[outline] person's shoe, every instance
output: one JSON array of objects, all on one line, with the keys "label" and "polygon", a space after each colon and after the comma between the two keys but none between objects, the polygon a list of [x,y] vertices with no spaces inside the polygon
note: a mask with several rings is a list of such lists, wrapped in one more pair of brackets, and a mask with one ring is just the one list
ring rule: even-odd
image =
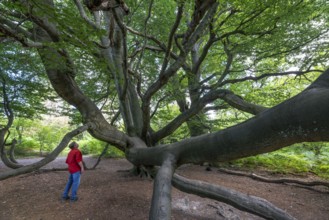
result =
[{"label": "person's shoe", "polygon": [[62,201],[65,201],[70,200],[70,197],[68,196],[65,197],[64,195],[62,198]]},{"label": "person's shoe", "polygon": [[72,198],[71,197],[70,202],[74,202],[78,201],[78,200],[77,196],[76,198]]}]

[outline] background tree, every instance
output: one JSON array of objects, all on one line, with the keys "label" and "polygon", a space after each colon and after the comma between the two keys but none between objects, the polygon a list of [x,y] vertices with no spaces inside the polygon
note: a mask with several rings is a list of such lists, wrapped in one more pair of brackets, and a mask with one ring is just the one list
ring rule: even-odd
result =
[{"label": "background tree", "polygon": [[[293,75],[298,78],[307,77],[313,79],[321,73],[327,64],[328,28],[328,5],[323,1],[265,1],[255,0],[246,2],[209,0],[205,1],[122,1],[111,0],[93,1],[63,1],[5,1],[1,2],[0,33],[5,40],[10,39],[26,47],[27,53],[37,52],[52,86],[59,96],[79,111],[84,127],[66,137],[71,137],[85,129],[96,138],[109,143],[126,152],[126,158],[136,166],[161,166],[155,179],[150,219],[170,219],[171,181],[179,189],[224,201],[267,218],[291,218],[287,214],[267,204],[263,207],[270,211],[256,210],[252,205],[258,202],[249,198],[251,206],[241,200],[219,195],[220,191],[205,183],[198,185],[199,191],[191,190],[197,185],[174,174],[176,167],[182,164],[232,160],[271,151],[303,141],[328,141],[328,118],[324,116],[328,110],[328,71],[324,72],[311,86],[297,96],[274,107],[250,103],[245,97],[256,88],[260,88],[280,76]],[[207,111],[212,110],[218,113],[233,108],[249,114],[246,121],[229,128],[206,134],[209,130]],[[174,105],[180,110],[155,130],[152,122],[161,108]],[[160,141],[176,132],[184,124],[188,125],[190,138],[160,146]],[[24,167],[5,174],[0,174],[0,179],[29,171]],[[65,139],[50,156],[52,160],[69,140]],[[115,109],[119,109],[121,121],[117,119]],[[119,122],[123,122],[124,129],[120,129]],[[29,168],[35,169],[44,163]]]},{"label": "background tree", "polygon": [[[26,118],[38,117],[41,113],[46,113],[48,109],[44,106],[44,101],[51,98],[51,91],[49,85],[44,77],[39,77],[38,73],[42,72],[42,65],[40,65],[38,57],[35,53],[26,53],[25,51],[21,51],[16,45],[7,44],[7,40],[5,40],[5,44],[1,44],[1,51],[4,53],[0,60],[1,64],[0,72],[1,80],[1,105],[3,112],[3,114],[7,120],[6,125],[2,125],[1,142],[1,155],[6,164],[14,168],[20,167],[20,165],[15,165],[16,162],[13,155],[15,147],[20,144],[20,138],[17,140],[9,136],[11,127],[13,125],[15,116],[17,117]],[[9,147],[6,151],[6,146],[11,146],[9,151]],[[10,154],[8,159],[6,153]],[[17,128],[19,132],[19,127],[17,127]]]}]

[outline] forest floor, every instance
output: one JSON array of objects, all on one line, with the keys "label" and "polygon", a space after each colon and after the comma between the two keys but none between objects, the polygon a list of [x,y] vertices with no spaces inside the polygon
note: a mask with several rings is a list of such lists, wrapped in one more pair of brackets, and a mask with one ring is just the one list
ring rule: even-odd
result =
[{"label": "forest floor", "polygon": [[[89,170],[83,173],[78,194],[80,199],[75,203],[61,201],[60,197],[66,183],[68,175],[66,171],[31,173],[0,181],[0,220],[18,220],[22,219],[33,220],[69,220],[141,220],[148,219],[153,186],[151,180],[134,176],[127,172],[119,172],[132,168],[131,164],[123,159],[103,159],[95,170]],[[236,176],[223,173],[214,168],[210,171],[206,171],[204,166],[192,165],[185,165],[176,170],[180,175],[191,178],[214,183],[237,190],[244,193],[264,198],[280,208],[286,211],[297,219],[302,220],[329,220],[329,189],[321,186],[311,188],[307,188],[289,184],[279,184],[259,182],[248,177]],[[245,213],[223,203],[184,193],[173,188],[172,207],[172,220],[235,219],[233,220],[263,219],[250,214]],[[310,174],[306,176],[280,175],[258,170],[252,172],[271,178],[287,177],[313,181],[318,178]],[[64,158],[58,158],[45,168],[65,168]],[[90,157],[85,157],[86,166],[92,167],[97,159]],[[29,164],[37,159],[23,159],[18,161],[24,164]],[[1,163],[0,172],[7,170]]]}]

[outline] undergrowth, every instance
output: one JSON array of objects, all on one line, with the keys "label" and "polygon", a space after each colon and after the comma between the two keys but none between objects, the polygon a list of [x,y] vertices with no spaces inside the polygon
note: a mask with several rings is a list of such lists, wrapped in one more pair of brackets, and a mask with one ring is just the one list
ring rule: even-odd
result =
[{"label": "undergrowth", "polygon": [[262,168],[272,172],[287,174],[288,173],[299,174],[303,174],[308,172],[312,172],[322,178],[329,180],[329,148],[326,144],[320,143],[314,143],[310,144],[306,144],[298,145],[286,148],[273,152],[232,161],[229,164],[230,166],[247,168],[250,169]]}]

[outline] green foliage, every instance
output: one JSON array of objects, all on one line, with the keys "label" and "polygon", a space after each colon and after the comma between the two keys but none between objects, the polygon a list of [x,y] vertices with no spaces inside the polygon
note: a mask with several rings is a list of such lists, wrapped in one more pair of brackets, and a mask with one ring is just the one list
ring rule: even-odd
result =
[{"label": "green foliage", "polygon": [[15,149],[15,155],[19,157],[34,156],[39,155],[39,150],[38,152],[39,146],[39,142],[30,137],[25,137],[27,138],[24,138],[23,142],[17,145]]},{"label": "green foliage", "polygon": [[272,107],[294,96],[307,87],[310,83],[310,81],[314,81],[319,75],[319,73],[310,73],[307,78],[303,76],[295,77],[297,76],[289,76],[271,77],[270,80],[261,80],[257,82],[247,82],[241,83],[239,87],[234,86],[232,89],[238,93],[243,95],[245,100],[259,104],[268,107]]},{"label": "green foliage", "polygon": [[18,141],[14,152],[18,155],[38,155],[41,153],[51,152],[59,143],[69,128],[68,126],[63,126],[60,122],[56,121],[51,122],[46,120],[33,120],[22,118],[17,118],[14,123],[14,124],[10,130],[9,142],[14,138]]},{"label": "green foliage", "polygon": [[219,112],[221,113],[214,116],[212,121],[213,123],[213,129],[214,131],[221,130],[234,125],[240,122],[244,121],[252,116],[251,114],[246,113],[239,111],[235,109],[225,109]]},{"label": "green foliage", "polygon": [[319,165],[314,168],[313,167],[313,172],[315,173],[319,176],[324,178],[329,179],[329,167],[328,162],[327,164],[323,164]]},{"label": "green foliage", "polygon": [[[69,124],[61,124],[60,121],[62,119],[50,119],[41,121],[37,120],[22,119],[20,118],[15,121],[15,124],[11,130],[10,141],[14,138],[19,141],[15,149],[15,155],[19,157],[34,156],[40,156],[40,152],[44,155],[51,152],[55,148],[56,148],[64,136],[70,129]],[[80,144],[80,149],[84,155],[100,155],[107,144],[94,138],[88,133],[84,133],[78,136],[77,139],[71,141],[76,141]],[[124,152],[121,151],[114,147],[110,146],[106,152],[105,157],[118,158],[124,157]],[[67,146],[61,154],[62,156],[66,156],[70,149]]]},{"label": "green foliage", "polygon": [[10,45],[4,44],[0,44],[0,49],[2,56],[0,60],[0,98],[1,102],[0,107],[3,108],[3,99],[4,95],[3,92],[5,91],[8,97],[10,106],[13,110],[16,117],[23,117],[27,118],[36,117],[45,112],[51,112],[44,104],[45,100],[52,100],[52,91],[44,75],[42,74],[43,70],[40,59],[33,49],[23,49],[19,47],[19,45],[14,44]]},{"label": "green foliage", "polygon": [[[93,155],[98,156],[102,153],[104,149],[106,144],[105,143],[93,138],[89,138],[86,140],[81,140],[79,141],[80,147],[80,149],[83,155]],[[122,158],[125,156],[124,152],[123,152],[116,148],[112,146],[110,146],[106,152],[105,151],[104,157],[113,158]]]},{"label": "green foliage", "polygon": [[[156,115],[153,117],[152,124],[152,129],[157,130],[161,129],[171,121],[176,116],[180,114],[179,110],[177,106],[173,104],[169,104],[167,105],[159,108]],[[172,134],[161,141],[162,145],[163,144],[173,143],[181,140],[184,139],[189,136],[189,134],[186,123],[184,124]]]},{"label": "green foliage", "polygon": [[305,159],[302,155],[292,155],[281,153],[271,153],[269,154],[261,155],[253,157],[245,158],[236,161],[236,164],[239,166],[252,168],[261,167],[268,169],[275,172],[284,173],[298,173],[305,172],[309,171],[310,167],[310,165]]},{"label": "green foliage", "polygon": [[[101,154],[105,148],[107,144],[94,138],[90,135],[87,132],[81,139],[77,140],[76,140],[79,144],[79,148],[81,151],[83,155],[93,155],[97,156]],[[110,146],[107,151],[106,151],[104,156],[106,157],[115,158],[123,158],[125,153],[112,146]],[[66,149],[67,152],[70,149]]]},{"label": "green foliage", "polygon": [[231,165],[234,166],[252,169],[260,168],[268,170],[273,172],[286,173],[301,173],[311,172],[321,177],[329,179],[329,143],[303,143],[287,148],[282,149],[274,152],[241,159],[230,162]]},{"label": "green foliage", "polygon": [[84,139],[78,140],[80,147],[79,147],[83,154],[97,154],[100,152],[101,152],[105,145],[104,142],[100,141],[96,139],[95,139],[88,135],[86,135]]},{"label": "green foliage", "polygon": [[105,154],[105,157],[110,158],[124,158],[125,156],[124,152],[123,152],[115,147],[112,146],[111,145]]}]

